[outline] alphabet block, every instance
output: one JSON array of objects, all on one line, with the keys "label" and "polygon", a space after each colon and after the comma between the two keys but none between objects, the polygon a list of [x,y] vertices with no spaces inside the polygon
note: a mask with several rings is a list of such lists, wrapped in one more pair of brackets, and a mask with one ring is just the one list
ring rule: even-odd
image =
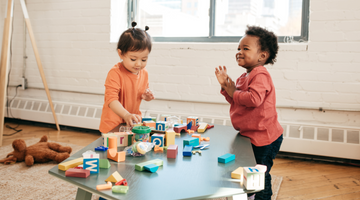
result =
[{"label": "alphabet block", "polygon": [[169,127],[169,123],[165,121],[158,121],[156,124],[156,130],[162,131],[166,131]]},{"label": "alphabet block", "polygon": [[151,137],[151,141],[153,144],[154,142],[156,146],[163,147],[164,145],[164,134],[153,134]]},{"label": "alphabet block", "polygon": [[152,121],[145,121],[144,120],[143,125],[146,126],[150,127],[151,130],[156,130],[156,122],[155,122],[151,120]]},{"label": "alphabet block", "polygon": [[189,116],[187,119],[187,124],[191,121],[192,121],[192,125],[194,126],[198,126],[199,118],[197,117]]}]

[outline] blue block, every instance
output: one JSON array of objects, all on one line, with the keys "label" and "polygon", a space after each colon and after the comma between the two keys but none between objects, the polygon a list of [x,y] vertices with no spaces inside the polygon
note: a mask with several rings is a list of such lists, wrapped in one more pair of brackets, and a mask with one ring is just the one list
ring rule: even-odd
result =
[{"label": "blue block", "polygon": [[199,138],[191,137],[193,138],[185,139],[183,141],[183,146],[188,145],[190,145],[194,147],[199,145]]},{"label": "blue block", "polygon": [[142,122],[147,121],[152,121],[152,117],[143,117],[142,120]]},{"label": "blue block", "polygon": [[157,171],[159,167],[160,166],[158,166],[154,164],[148,164],[150,165],[145,165],[144,168],[146,170],[153,173]]},{"label": "blue block", "polygon": [[235,160],[235,155],[233,154],[225,154],[225,155],[218,157],[218,162],[223,163],[227,163],[231,161]]},{"label": "blue block", "polygon": [[151,137],[151,142],[154,143],[156,144],[154,145],[159,145],[159,147],[163,147],[164,145],[164,136],[166,135],[162,134],[153,134]]},{"label": "blue block", "polygon": [[164,121],[160,121],[156,123],[156,130],[163,131],[167,130],[166,129],[166,122]]},{"label": "blue block", "polygon": [[187,125],[187,129],[191,129],[192,125],[192,121],[190,121]]},{"label": "blue block", "polygon": [[193,146],[189,145],[185,145],[185,147],[183,149],[183,156],[191,156],[192,154],[192,152]]},{"label": "blue block", "polygon": [[95,148],[95,151],[107,151],[108,147],[100,146],[99,146]]},{"label": "blue block", "polygon": [[99,158],[84,158],[83,161],[83,169],[89,170],[90,172],[90,174],[97,173],[99,173]]}]

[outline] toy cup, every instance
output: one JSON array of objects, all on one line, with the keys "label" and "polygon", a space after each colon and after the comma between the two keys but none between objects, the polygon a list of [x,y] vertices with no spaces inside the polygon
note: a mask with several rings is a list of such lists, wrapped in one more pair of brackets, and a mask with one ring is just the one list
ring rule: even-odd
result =
[{"label": "toy cup", "polygon": [[143,142],[148,142],[149,140],[149,136],[151,131],[150,127],[144,126],[136,126],[132,128],[132,132],[134,133],[134,137],[136,142],[140,141]]}]

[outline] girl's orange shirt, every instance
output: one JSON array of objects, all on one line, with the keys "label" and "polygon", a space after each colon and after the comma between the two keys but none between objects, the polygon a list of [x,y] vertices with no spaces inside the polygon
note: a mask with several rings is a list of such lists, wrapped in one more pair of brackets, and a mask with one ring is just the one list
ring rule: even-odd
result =
[{"label": "girl's orange shirt", "polygon": [[120,124],[125,122],[124,120],[112,111],[109,105],[113,100],[118,100],[122,105],[129,113],[141,115],[140,108],[141,100],[141,96],[145,91],[148,87],[148,73],[146,69],[141,70],[138,75],[136,75],[128,71],[121,63],[117,63],[108,73],[105,83],[105,88],[104,103],[101,118],[99,130],[103,133],[107,133]]}]

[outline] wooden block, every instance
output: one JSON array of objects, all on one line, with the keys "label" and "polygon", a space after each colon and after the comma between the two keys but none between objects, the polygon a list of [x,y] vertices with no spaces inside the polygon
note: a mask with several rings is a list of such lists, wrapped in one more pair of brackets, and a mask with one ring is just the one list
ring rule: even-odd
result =
[{"label": "wooden block", "polygon": [[115,160],[113,161],[120,162],[125,161],[126,157],[126,153],[125,151],[117,152],[117,149],[108,149],[107,154],[108,159]]},{"label": "wooden block", "polygon": [[127,186],[128,184],[127,185],[127,180],[126,179],[122,179],[122,180],[115,183],[115,185],[122,185]]},{"label": "wooden block", "polygon": [[83,161],[83,169],[89,170],[91,174],[95,173],[99,173],[99,158],[84,158]]},{"label": "wooden block", "polygon": [[199,126],[193,126],[192,125],[191,130],[196,131],[197,131]]},{"label": "wooden block", "polygon": [[74,177],[85,178],[89,176],[90,175],[90,171],[85,169],[81,169],[71,168],[67,170],[66,169],[65,176],[70,177]]},{"label": "wooden block", "polygon": [[169,145],[167,149],[167,158],[176,158],[178,153],[178,145],[172,144],[174,145]]},{"label": "wooden block", "polygon": [[160,121],[169,121],[166,119],[172,115],[165,114],[162,114],[160,117]]},{"label": "wooden block", "polygon": [[157,146],[161,147],[165,146],[164,143],[164,136],[166,135],[162,134],[153,134],[151,137],[151,142],[156,144],[154,145]]},{"label": "wooden block", "polygon": [[82,165],[83,163],[83,159],[81,156],[80,158],[74,159],[69,161],[63,162],[59,164],[58,165],[58,169],[64,171],[65,171],[71,168],[77,167],[78,165]]},{"label": "wooden block", "polygon": [[164,148],[163,150],[163,147],[158,146],[160,145],[155,145],[154,150],[154,152],[163,152]]},{"label": "wooden block", "polygon": [[176,133],[181,133],[181,131],[186,131],[187,130],[187,126],[185,125],[181,125],[177,126],[173,128]]},{"label": "wooden block", "polygon": [[192,121],[192,125],[194,126],[198,126],[199,118],[197,117],[189,116],[187,119],[187,124],[191,121]]},{"label": "wooden block", "polygon": [[149,121],[145,121],[144,120],[143,125],[146,126],[150,127],[151,130],[156,130],[156,122],[155,122],[151,120]]},{"label": "wooden block", "polygon": [[98,190],[104,190],[111,189],[112,188],[112,184],[109,180],[109,182],[106,183],[108,184],[97,185],[96,188]]},{"label": "wooden block", "polygon": [[154,173],[155,172],[158,170],[159,166],[158,166],[154,164],[148,164],[150,165],[145,165],[144,168],[144,170]]},{"label": "wooden block", "polygon": [[195,133],[191,135],[193,136],[191,137],[198,138],[199,138],[199,143],[201,140],[201,134],[197,134]]},{"label": "wooden block", "polygon": [[176,134],[174,130],[167,130],[165,134],[166,146],[167,146],[175,144],[175,134]]},{"label": "wooden block", "polygon": [[117,136],[115,135],[116,136],[112,136],[108,137],[108,148],[111,149],[116,149],[117,151]]},{"label": "wooden block", "polygon": [[120,147],[128,146],[132,144],[133,136],[134,136],[133,133],[127,132],[117,132],[113,133],[117,136],[117,146]]},{"label": "wooden block", "polygon": [[240,167],[238,168],[232,172],[231,173],[231,178],[236,179],[241,179],[242,177],[243,171],[243,167]]},{"label": "wooden block", "polygon": [[107,134],[102,134],[103,140],[103,146],[105,147],[109,147],[109,137],[115,137],[113,136],[118,137],[113,133],[105,133]]},{"label": "wooden block", "polygon": [[228,154],[230,153],[226,154],[222,156],[218,157],[218,162],[223,163],[227,163],[231,161],[235,160],[235,155],[233,154]]},{"label": "wooden block", "polygon": [[156,130],[162,131],[166,131],[169,127],[169,123],[165,121],[160,121],[156,122]]},{"label": "wooden block", "polygon": [[149,116],[145,117],[143,117],[142,120],[143,124],[145,121],[152,121],[152,118]]},{"label": "wooden block", "polygon": [[188,145],[190,145],[194,147],[194,146],[198,146],[199,144],[199,138],[187,138],[189,139],[184,139],[183,142],[183,146]]},{"label": "wooden block", "polygon": [[129,186],[115,185],[117,186],[113,186],[112,188],[112,192],[115,193],[127,193],[127,192],[129,188]]},{"label": "wooden block", "polygon": [[198,127],[197,132],[201,133],[205,132],[205,131],[207,128],[208,124],[206,123],[200,123],[199,128]]},{"label": "wooden block", "polygon": [[123,179],[123,177],[116,171],[104,181],[109,182],[107,181],[112,182],[113,182],[115,183]]},{"label": "wooden block", "polygon": [[107,151],[108,147],[100,146],[99,146],[95,148],[95,151]]},{"label": "wooden block", "polygon": [[208,124],[207,129],[210,129],[214,127],[214,125],[212,125]]},{"label": "wooden block", "polygon": [[99,162],[99,168],[105,168],[106,169],[111,167],[109,166],[111,166],[109,161],[107,160],[109,159],[100,159]]},{"label": "wooden block", "polygon": [[136,164],[135,166],[135,170],[139,171],[143,171],[144,170],[144,166],[151,164],[154,164],[158,166],[162,166],[163,164],[163,160],[159,159],[156,159],[152,160]]},{"label": "wooden block", "polygon": [[185,145],[185,147],[183,149],[183,156],[191,156],[192,152],[193,146],[189,145]]}]

